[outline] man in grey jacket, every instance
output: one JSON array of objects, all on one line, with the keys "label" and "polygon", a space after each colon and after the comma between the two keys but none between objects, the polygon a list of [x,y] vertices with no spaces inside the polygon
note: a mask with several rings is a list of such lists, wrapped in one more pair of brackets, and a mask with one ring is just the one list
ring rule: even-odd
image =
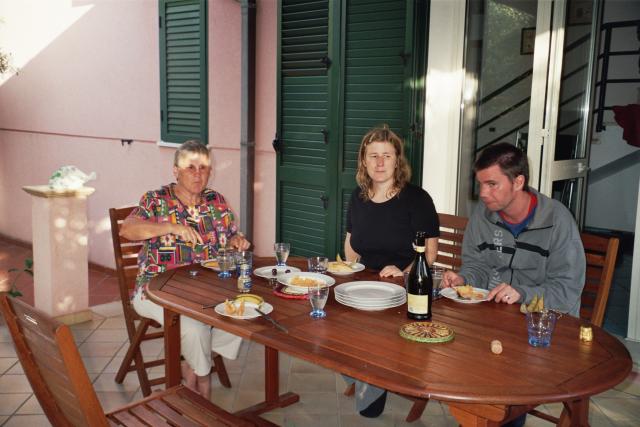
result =
[{"label": "man in grey jacket", "polygon": [[549,198],[528,187],[529,170],[526,155],[519,149],[509,143],[499,143],[484,149],[474,164],[474,171],[479,184],[481,201],[471,216],[464,234],[462,257],[463,264],[459,273],[446,272],[441,283],[444,287],[461,285],[466,283],[490,290],[488,299],[500,303],[527,303],[536,295],[544,295],[545,306],[579,317],[580,297],[585,281],[585,256],[578,228],[569,210],[559,202]]}]

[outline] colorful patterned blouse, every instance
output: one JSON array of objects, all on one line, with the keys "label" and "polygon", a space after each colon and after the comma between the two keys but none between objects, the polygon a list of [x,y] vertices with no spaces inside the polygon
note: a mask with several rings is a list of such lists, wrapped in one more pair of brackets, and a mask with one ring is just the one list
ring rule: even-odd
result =
[{"label": "colorful patterned blouse", "polygon": [[174,183],[157,190],[145,193],[140,200],[138,207],[131,212],[130,217],[161,223],[166,222],[191,226],[199,233],[203,240],[203,244],[194,244],[183,241],[173,234],[169,234],[151,238],[145,242],[138,256],[139,273],[136,282],[136,293],[145,286],[151,278],[163,272],[185,265],[215,257],[220,247],[225,247],[229,239],[237,233],[237,227],[234,222],[234,215],[227,205],[223,195],[207,188],[202,193],[200,204],[193,206],[185,206],[174,193]]}]

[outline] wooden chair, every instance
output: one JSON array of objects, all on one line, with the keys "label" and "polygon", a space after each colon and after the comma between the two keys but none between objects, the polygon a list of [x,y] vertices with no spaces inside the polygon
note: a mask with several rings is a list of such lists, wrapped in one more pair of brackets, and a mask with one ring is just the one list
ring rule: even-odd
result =
[{"label": "wooden chair", "polygon": [[[149,380],[146,369],[156,366],[164,365],[164,359],[145,362],[140,349],[142,342],[155,339],[162,339],[165,333],[160,328],[150,332],[150,327],[161,328],[160,324],[151,319],[140,316],[134,309],[131,300],[130,290],[133,289],[138,271],[137,256],[142,246],[142,242],[133,242],[119,235],[121,224],[135,207],[127,207],[118,209],[114,208],[109,209],[116,267],[118,278],[119,288],[130,345],[117,373],[115,379],[116,383],[122,383],[127,373],[136,370],[143,395],[148,396],[151,392],[151,386],[164,384],[166,378],[162,377]],[[222,357],[212,351],[213,365],[212,371],[217,373],[220,383],[225,387],[231,387],[228,375]]]},{"label": "wooden chair", "polygon": [[[462,246],[464,231],[468,222],[468,218],[454,215],[439,213],[440,235],[438,242],[438,252],[436,260],[434,264],[456,271],[460,269],[461,264]],[[412,422],[420,418],[426,407],[428,399],[415,398],[404,396],[414,401],[414,402],[406,418],[406,422]],[[352,384],[345,390],[344,394],[350,396],[354,394],[356,386]]]},{"label": "wooden chair", "polygon": [[34,392],[49,421],[56,426],[114,426],[118,425],[147,426],[167,425],[190,426],[249,426],[254,424],[224,410],[183,386],[179,386],[157,393],[150,397],[105,414],[89,378],[69,327],[57,321],[19,300],[11,298],[5,293],[0,293],[0,311],[5,319],[16,348],[16,352]]},{"label": "wooden chair", "polygon": [[[602,326],[616,262],[619,244],[619,240],[616,236],[607,238],[587,233],[580,233],[585,252],[586,260],[586,267],[585,284],[581,296],[580,318],[598,327]],[[528,412],[530,414],[559,425],[561,420],[566,421],[568,414],[566,406],[558,418],[535,409]]]}]

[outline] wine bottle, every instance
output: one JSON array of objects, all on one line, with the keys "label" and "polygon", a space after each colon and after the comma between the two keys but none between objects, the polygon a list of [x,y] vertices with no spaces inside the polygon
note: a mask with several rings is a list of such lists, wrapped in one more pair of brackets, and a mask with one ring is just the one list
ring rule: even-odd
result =
[{"label": "wine bottle", "polygon": [[425,257],[426,242],[425,233],[422,231],[418,231],[415,238],[414,245],[416,253],[410,272],[408,276],[407,285],[408,300],[407,313],[408,318],[421,321],[427,321],[431,319],[432,315],[432,298],[433,282],[430,270]]}]

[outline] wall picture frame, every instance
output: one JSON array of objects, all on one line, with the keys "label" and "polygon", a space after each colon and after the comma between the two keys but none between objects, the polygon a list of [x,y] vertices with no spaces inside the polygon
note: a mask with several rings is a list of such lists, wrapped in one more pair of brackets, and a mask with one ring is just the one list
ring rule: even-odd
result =
[{"label": "wall picture frame", "polygon": [[530,27],[521,29],[521,34],[520,55],[531,55],[534,53],[535,39],[536,31],[535,27]]}]

